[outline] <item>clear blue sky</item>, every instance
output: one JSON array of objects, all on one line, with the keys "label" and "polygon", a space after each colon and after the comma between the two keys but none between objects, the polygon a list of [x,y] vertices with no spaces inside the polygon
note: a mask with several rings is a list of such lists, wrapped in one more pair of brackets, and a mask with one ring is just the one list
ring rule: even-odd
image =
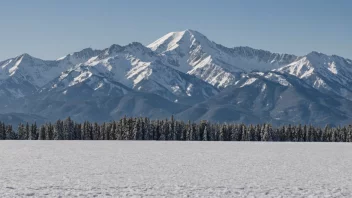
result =
[{"label": "clear blue sky", "polygon": [[299,55],[303,55],[312,51],[317,51],[329,54],[336,54],[352,59],[352,0],[297,0],[293,1],[285,0],[244,0],[240,1],[232,0],[128,0],[12,0],[10,1],[2,1],[0,7],[0,60],[16,56],[25,52],[37,57],[45,59],[54,59],[67,54],[87,47],[98,48],[104,48],[114,44],[124,45],[134,41],[138,41],[146,45],[169,32],[190,29],[196,30],[204,34],[210,39],[227,47],[246,46],[278,52],[293,53]]}]

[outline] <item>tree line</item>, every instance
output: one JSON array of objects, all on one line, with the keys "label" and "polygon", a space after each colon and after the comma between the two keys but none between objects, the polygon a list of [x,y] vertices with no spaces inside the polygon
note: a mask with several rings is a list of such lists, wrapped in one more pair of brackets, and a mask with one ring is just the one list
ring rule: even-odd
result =
[{"label": "tree line", "polygon": [[352,142],[352,126],[334,127],[327,126],[322,128],[309,125],[287,125],[273,128],[270,124],[259,124],[255,125],[237,124],[234,123],[228,124],[211,123],[206,121],[202,121],[198,123],[178,121],[173,118],[162,120],[151,120],[148,118],[129,118],[125,117],[117,121],[113,121],[100,124],[86,121],[82,123],[75,122],[70,118],[63,120],[58,120],[54,123],[47,123],[40,126],[36,124],[21,124],[15,129],[10,125],[0,122],[0,140],[160,140],[189,141],[281,141],[304,142]]}]

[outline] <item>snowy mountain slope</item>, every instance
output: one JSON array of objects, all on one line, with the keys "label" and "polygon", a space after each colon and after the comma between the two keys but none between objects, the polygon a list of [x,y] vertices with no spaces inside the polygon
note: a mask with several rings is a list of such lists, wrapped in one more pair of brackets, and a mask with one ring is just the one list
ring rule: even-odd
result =
[{"label": "snowy mountain slope", "polygon": [[0,96],[5,97],[10,100],[14,98],[20,98],[34,93],[41,88],[65,71],[77,64],[86,61],[99,53],[99,50],[85,49],[83,50],[66,56],[57,60],[51,61],[42,60],[31,56],[27,54],[23,54],[15,58],[10,59],[0,62]]},{"label": "snowy mountain slope", "polygon": [[309,84],[315,88],[323,92],[328,93],[332,92],[348,99],[352,101],[352,61],[335,55],[330,56],[320,53],[316,52],[312,52],[307,55],[299,58],[298,60],[291,63],[281,68],[277,69],[277,71],[290,74],[298,77],[302,79]]},{"label": "snowy mountain slope", "polygon": [[273,72],[268,72],[264,73],[255,73],[244,76],[235,86],[228,87],[216,96],[179,114],[178,117],[184,119],[199,120],[206,119],[220,121],[232,121],[252,123],[265,122],[270,122],[275,124],[292,123],[301,123],[321,125],[339,123],[348,123],[352,118],[352,112],[349,107],[352,105],[352,102],[336,95],[327,95],[318,91],[306,83],[302,80],[290,75]]},{"label": "snowy mountain slope", "polygon": [[98,75],[91,72],[89,70],[86,66],[80,66],[76,70],[72,70],[64,72],[61,75],[41,89],[39,94],[47,94],[52,97],[59,99],[60,98],[64,99],[65,101],[77,99],[80,100],[88,98],[103,96],[122,96],[132,90],[120,83],[113,81],[111,81],[103,76]]},{"label": "snowy mountain slope", "polygon": [[[103,51],[102,53],[79,66],[74,68],[76,72],[81,73],[78,78],[86,77],[89,78],[93,74],[101,76],[112,81],[118,82],[132,89],[145,92],[155,93],[173,101],[178,100],[182,100],[182,98],[188,98],[191,100],[198,101],[203,100],[218,93],[218,90],[209,84],[190,75],[185,74],[173,68],[163,64],[155,53],[148,48],[139,43],[133,43],[126,46],[113,45],[109,48]],[[81,67],[85,66],[87,74],[82,74]],[[76,81],[80,83],[80,79],[76,78]],[[65,74],[64,73],[62,77],[63,79]]]},{"label": "snowy mountain slope", "polygon": [[163,57],[163,62],[176,68],[182,72],[197,76],[199,78],[217,87],[222,88],[233,85],[241,73],[248,72],[255,70],[269,70],[274,69],[291,62],[296,59],[296,56],[284,54],[276,54],[261,50],[257,50],[247,47],[228,48],[213,42],[199,32],[190,30],[179,32],[172,32],[167,34],[149,45],[148,47]]},{"label": "snowy mountain slope", "polygon": [[58,59],[56,61],[60,62],[60,64],[76,65],[80,63],[83,63],[96,56],[102,53],[102,50],[94,50],[91,48],[87,48],[82,50],[81,51],[72,53]]},{"label": "snowy mountain slope", "polygon": [[35,93],[39,87],[45,84],[50,81],[54,73],[58,72],[58,70],[64,70],[57,67],[53,66],[42,60],[32,57],[27,54],[22,55],[2,62],[0,62],[0,101],[3,106],[5,106],[14,99],[24,97],[31,94]]},{"label": "snowy mountain slope", "polygon": [[1,71],[0,79],[5,80],[10,78],[20,80],[24,80],[30,83],[35,87],[39,87],[43,86],[57,76],[60,72],[64,71],[69,68],[69,65],[61,65],[57,63],[59,62],[53,61],[45,61],[31,56],[27,54],[24,54],[14,58],[1,63],[0,67]]},{"label": "snowy mountain slope", "polygon": [[[10,91],[14,96],[10,98],[23,97],[30,93],[34,93],[38,89],[43,87],[53,80],[60,76],[59,80],[63,80],[67,81],[66,75],[74,69],[77,76],[71,79],[73,82],[68,82],[67,86],[71,86],[84,80],[86,80],[92,76],[104,78],[108,81],[121,83],[133,89],[149,92],[156,93],[173,101],[179,101],[185,97],[192,101],[197,102],[205,99],[218,93],[217,89],[206,83],[194,77],[180,72],[163,64],[160,60],[160,56],[156,54],[148,48],[139,43],[135,42],[125,46],[114,45],[104,50],[93,50],[89,48],[83,50],[66,56],[54,61],[44,61],[25,54],[16,58],[1,62],[1,69],[2,67],[0,82],[3,87],[0,86],[2,95],[7,95]],[[17,84],[28,84],[32,88],[23,90],[14,88],[13,82],[20,82]],[[84,70],[80,66],[87,66]],[[61,87],[64,84],[60,83]],[[9,89],[4,87],[6,85]]]}]

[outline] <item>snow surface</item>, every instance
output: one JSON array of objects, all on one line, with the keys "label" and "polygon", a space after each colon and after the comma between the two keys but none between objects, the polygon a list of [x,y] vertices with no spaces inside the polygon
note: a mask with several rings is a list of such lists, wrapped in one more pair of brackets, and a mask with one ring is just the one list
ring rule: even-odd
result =
[{"label": "snow surface", "polygon": [[2,141],[0,145],[0,197],[108,197],[225,197],[352,197],[352,144],[338,143],[265,143],[221,142],[145,142],[121,141]]}]

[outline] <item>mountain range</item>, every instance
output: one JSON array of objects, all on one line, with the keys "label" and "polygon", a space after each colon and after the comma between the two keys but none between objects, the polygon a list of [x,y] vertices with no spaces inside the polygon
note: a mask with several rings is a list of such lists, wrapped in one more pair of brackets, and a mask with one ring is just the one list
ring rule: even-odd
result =
[{"label": "mountain range", "polygon": [[351,124],[352,120],[352,61],[343,57],[313,52],[303,56],[277,53],[245,47],[228,47],[215,43],[199,32],[192,30],[169,33],[147,46],[137,42],[122,46],[115,44],[105,49],[99,50],[88,48],[54,60],[44,60],[24,54],[0,62],[0,118],[18,123],[34,120],[38,122],[52,121],[70,116],[77,121],[87,120],[101,122],[120,118],[124,116],[147,116],[154,119],[173,116],[182,120],[201,121],[258,123],[269,122],[276,125],[296,123],[319,125],[332,124],[330,125]]}]

